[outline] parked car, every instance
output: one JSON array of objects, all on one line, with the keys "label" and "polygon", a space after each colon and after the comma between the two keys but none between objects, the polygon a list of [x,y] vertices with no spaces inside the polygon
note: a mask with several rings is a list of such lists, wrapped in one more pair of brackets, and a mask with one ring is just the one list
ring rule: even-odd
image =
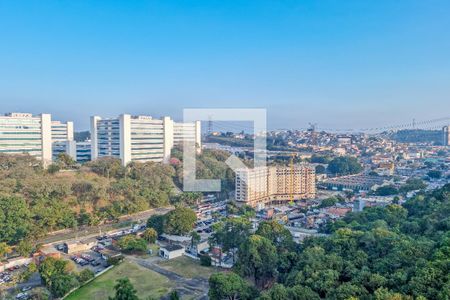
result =
[{"label": "parked car", "polygon": [[91,265],[95,267],[96,266],[98,266],[102,263],[99,261],[95,261],[95,260],[91,262]]},{"label": "parked car", "polygon": [[95,259],[90,256],[91,255],[84,254],[83,255],[82,253],[81,258],[89,262],[91,262]]},{"label": "parked car", "polygon": [[85,266],[89,264],[89,262],[83,259],[82,258],[80,263],[78,263],[82,266]]},{"label": "parked car", "polygon": [[26,293],[19,293],[16,297],[16,299],[21,300],[25,300],[30,298],[29,294],[25,292]]}]

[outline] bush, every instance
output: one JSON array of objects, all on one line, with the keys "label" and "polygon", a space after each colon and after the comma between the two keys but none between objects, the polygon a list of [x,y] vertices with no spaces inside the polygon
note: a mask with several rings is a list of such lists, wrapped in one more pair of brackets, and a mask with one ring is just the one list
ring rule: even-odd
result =
[{"label": "bush", "polygon": [[334,197],[330,197],[325,199],[324,199],[319,206],[319,208],[324,208],[333,206],[340,201],[336,198]]},{"label": "bush", "polygon": [[382,186],[380,187],[375,191],[376,195],[381,196],[397,195],[399,193],[398,189],[395,186],[389,185],[385,186]]},{"label": "bush", "polygon": [[89,269],[83,269],[77,276],[77,278],[81,285],[87,282],[93,278],[95,277],[95,276],[94,272]]},{"label": "bush", "polygon": [[442,172],[438,170],[432,170],[427,173],[427,174],[430,178],[437,179],[441,178],[442,174]]},{"label": "bush", "polygon": [[121,256],[117,256],[119,257],[111,257],[107,259],[107,264],[110,266],[114,266],[118,265],[123,262],[123,259],[125,259]]},{"label": "bush", "polygon": [[206,255],[201,255],[200,258],[200,263],[202,266],[206,266],[208,267],[212,265],[212,260],[210,256]]},{"label": "bush", "polygon": [[132,235],[128,235],[123,237],[118,240],[117,245],[121,250],[129,252],[134,251],[145,252],[147,249],[147,242],[143,239]]}]

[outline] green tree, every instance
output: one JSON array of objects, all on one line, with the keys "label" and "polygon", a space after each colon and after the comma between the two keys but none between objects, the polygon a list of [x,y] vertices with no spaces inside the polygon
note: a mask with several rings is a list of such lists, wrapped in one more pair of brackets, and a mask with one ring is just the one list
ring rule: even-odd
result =
[{"label": "green tree", "polygon": [[128,235],[121,237],[117,242],[117,246],[122,250],[127,252],[136,251],[141,252],[145,252],[147,249],[147,243],[144,239],[137,237],[133,235]]},{"label": "green tree", "polygon": [[7,244],[4,242],[0,242],[0,258],[3,258],[8,254],[12,252],[12,248]]},{"label": "green tree", "polygon": [[209,282],[209,290],[208,295],[211,300],[221,300],[226,299],[230,300],[247,299],[251,299],[253,292],[245,280],[235,273],[231,272],[229,273],[215,273],[210,277]]},{"label": "green tree", "polygon": [[64,296],[70,291],[79,285],[79,283],[76,278],[73,274],[61,274],[53,276],[50,288],[51,293],[56,297],[62,297]]},{"label": "green tree", "polygon": [[147,226],[148,228],[152,228],[157,231],[158,235],[160,235],[164,233],[165,216],[161,215],[154,215],[150,217],[147,222]]},{"label": "green tree", "polygon": [[71,156],[66,153],[60,153],[57,158],[56,161],[56,162],[60,168],[65,169],[73,168],[76,164],[76,162]]},{"label": "green tree", "polygon": [[213,229],[213,233],[210,239],[210,243],[214,245],[219,245],[224,252],[232,251],[233,257],[233,262],[235,261],[235,257],[234,253],[237,248],[247,239],[250,233],[251,228],[251,224],[246,218],[238,217],[232,217],[225,219],[225,221],[214,224]]},{"label": "green tree", "polygon": [[39,272],[41,276],[42,280],[45,285],[51,292],[55,297],[62,297],[72,289],[79,285],[78,281],[72,273],[73,267],[68,261],[51,257],[48,257],[43,260],[39,266]]},{"label": "green tree", "polygon": [[111,157],[103,157],[85,164],[85,166],[90,168],[94,172],[99,175],[103,176],[107,178],[115,178],[119,179],[124,177],[126,173],[126,169],[122,165],[120,159],[115,158]]},{"label": "green tree", "polygon": [[77,276],[77,278],[81,285],[87,282],[95,277],[95,275],[93,271],[89,269],[83,269]]},{"label": "green tree", "polygon": [[35,273],[39,271],[38,270],[36,263],[32,262],[31,262],[25,270],[20,276],[21,277],[21,281],[24,282],[28,281],[31,276]]},{"label": "green tree", "polygon": [[50,164],[47,168],[47,172],[50,174],[54,174],[60,171],[61,168],[60,165],[56,164],[57,163],[54,163]]},{"label": "green tree", "polygon": [[417,190],[421,190],[425,188],[426,188],[426,184],[421,179],[417,178],[409,178],[406,182],[406,184],[400,187],[399,191],[402,193],[406,193],[410,191]]},{"label": "green tree", "polygon": [[333,206],[339,202],[339,201],[340,200],[335,197],[331,197],[324,199],[319,206],[319,208],[324,208]]},{"label": "green tree", "polygon": [[292,235],[289,230],[275,220],[267,221],[261,222],[257,229],[256,234],[266,238],[272,242],[278,249],[293,250],[294,244]]},{"label": "green tree", "polygon": [[143,233],[141,237],[149,243],[155,243],[158,236],[158,234],[156,230],[152,228],[147,228]]},{"label": "green tree", "polygon": [[192,209],[184,207],[178,207],[168,213],[167,213],[164,226],[164,232],[168,234],[181,235],[185,235],[191,231],[197,219],[196,213]]},{"label": "green tree", "polygon": [[208,255],[200,255],[200,264],[203,266],[210,267],[212,264],[212,260],[210,256]]},{"label": "green tree", "polygon": [[331,173],[341,175],[346,175],[360,173],[363,169],[362,165],[361,165],[355,157],[345,156],[341,156],[343,157],[337,157],[332,160],[329,164],[328,167],[328,171]]},{"label": "green tree", "polygon": [[437,179],[441,178],[442,176],[442,172],[438,170],[430,170],[427,174],[430,178]]},{"label": "green tree", "polygon": [[321,155],[313,154],[311,157],[310,161],[311,163],[315,163],[328,164],[331,160],[331,158],[330,157]]},{"label": "green tree", "polygon": [[277,266],[278,258],[276,248],[268,239],[258,235],[252,235],[239,247],[238,260],[236,265],[236,269],[242,276],[251,278],[256,285],[262,288],[266,287],[268,283],[272,282],[277,277]]},{"label": "green tree", "polygon": [[[288,289],[289,297],[290,300],[320,300],[320,298],[318,294],[313,291],[308,287],[300,286],[298,285]],[[349,300],[351,299],[346,299]]]},{"label": "green tree", "polygon": [[0,196],[0,242],[7,242],[12,244],[17,242],[23,239],[29,234],[31,225],[31,213],[24,198],[16,196]]},{"label": "green tree", "polygon": [[20,255],[25,257],[29,257],[32,252],[33,248],[33,246],[30,241],[26,240],[23,240],[19,242],[15,249]]},{"label": "green tree", "polygon": [[198,245],[198,244],[201,240],[201,236],[197,232],[193,231],[191,233],[191,247],[193,247],[197,245]]},{"label": "green tree", "polygon": [[375,193],[377,194],[375,195],[382,196],[397,195],[399,191],[398,190],[395,186],[391,185],[385,185],[387,186],[382,186],[376,189]]},{"label": "green tree", "polygon": [[180,298],[178,292],[175,290],[171,292],[170,295],[170,300],[179,300]]},{"label": "green tree", "polygon": [[196,205],[197,205],[202,198],[203,197],[202,193],[198,192],[184,192],[180,194],[178,198],[178,202],[182,203],[182,204],[191,206]]},{"label": "green tree", "polygon": [[120,279],[117,279],[115,287],[114,285],[115,292],[115,296],[113,297],[109,297],[109,300],[140,300],[137,296],[137,292],[136,290],[128,278],[124,278]]},{"label": "green tree", "polygon": [[317,165],[315,168],[316,175],[317,174],[325,174],[326,172],[326,168],[322,165]]},{"label": "green tree", "polygon": [[280,284],[275,284],[273,287],[261,295],[258,299],[259,300],[290,300],[289,289],[284,286]]}]

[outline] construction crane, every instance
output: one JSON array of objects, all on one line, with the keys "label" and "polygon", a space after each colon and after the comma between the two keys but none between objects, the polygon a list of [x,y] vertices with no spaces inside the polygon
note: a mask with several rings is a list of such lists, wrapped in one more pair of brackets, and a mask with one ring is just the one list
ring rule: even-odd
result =
[{"label": "construction crane", "polygon": [[295,157],[298,155],[295,153],[291,153],[290,156],[291,156],[290,161],[290,181],[289,192],[289,196],[290,204],[293,204],[294,202],[294,181],[295,175],[294,177],[295,168],[294,163]]}]

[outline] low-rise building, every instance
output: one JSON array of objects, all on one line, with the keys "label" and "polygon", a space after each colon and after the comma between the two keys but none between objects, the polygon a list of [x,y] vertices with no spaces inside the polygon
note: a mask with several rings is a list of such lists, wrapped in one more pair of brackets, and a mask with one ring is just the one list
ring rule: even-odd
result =
[{"label": "low-rise building", "polygon": [[109,259],[121,258],[122,256],[122,254],[120,252],[105,248],[105,249],[98,250],[103,260],[107,261]]},{"label": "low-rise building", "polygon": [[160,257],[164,258],[169,260],[175,258],[180,257],[184,254],[185,250],[186,249],[182,246],[177,244],[169,244],[165,246],[161,246],[159,252]]},{"label": "low-rise building", "polygon": [[92,248],[97,245],[97,240],[93,239],[94,240],[89,240],[81,242],[79,241],[64,242],[64,252],[68,254],[69,254],[86,251],[90,250]]}]

